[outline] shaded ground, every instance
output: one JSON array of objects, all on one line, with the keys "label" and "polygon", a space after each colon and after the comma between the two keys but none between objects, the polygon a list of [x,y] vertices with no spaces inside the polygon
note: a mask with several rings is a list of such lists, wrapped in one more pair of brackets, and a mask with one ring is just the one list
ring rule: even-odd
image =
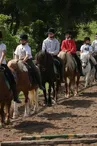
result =
[{"label": "shaded ground", "polygon": [[[13,121],[12,121],[10,125],[5,127],[4,129],[0,129],[0,141],[9,140],[20,140],[21,137],[25,135],[44,134],[52,134],[79,133],[97,133],[97,87],[96,85],[94,86],[84,90],[78,97],[72,97],[68,99],[67,100],[64,96],[63,90],[61,94],[59,94],[59,100],[58,102],[59,104],[52,107],[47,107],[45,108],[41,106],[39,107],[39,111],[37,115],[32,115],[34,116],[24,119],[26,118],[23,118],[22,107],[20,111],[21,111],[21,115],[20,116],[17,120]],[[41,101],[42,99],[40,98],[39,100]]]}]

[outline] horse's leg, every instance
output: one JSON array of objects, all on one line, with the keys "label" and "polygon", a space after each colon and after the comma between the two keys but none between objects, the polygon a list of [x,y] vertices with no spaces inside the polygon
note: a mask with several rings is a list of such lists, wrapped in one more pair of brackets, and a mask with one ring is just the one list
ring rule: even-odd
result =
[{"label": "horse's leg", "polygon": [[0,127],[1,129],[4,124],[5,119],[4,108],[4,102],[2,102],[1,105],[0,113],[1,115],[1,120]]},{"label": "horse's leg", "polygon": [[43,90],[45,100],[44,101],[44,105],[47,105],[47,97],[46,92],[45,83],[42,84],[45,89],[44,92]]},{"label": "horse's leg", "polygon": [[35,92],[35,101],[34,112],[37,112],[38,110],[38,89],[36,89]]},{"label": "horse's leg", "polygon": [[29,108],[30,105],[28,95],[28,91],[23,91],[25,98],[25,108],[24,117],[28,117],[30,114],[30,106]]},{"label": "horse's leg", "polygon": [[[38,89],[34,90],[36,89],[29,91],[29,96],[31,108],[32,111],[32,105],[34,107],[33,112],[34,113],[38,111]],[[32,114],[32,113],[31,112],[31,114]]]},{"label": "horse's leg", "polygon": [[87,87],[89,83],[90,73],[89,73],[87,75],[86,73],[85,85],[85,89]]},{"label": "horse's leg", "polygon": [[10,113],[11,101],[9,101],[6,105],[6,114],[5,123],[8,124],[10,123]]},{"label": "horse's leg", "polygon": [[75,97],[78,93],[79,82],[80,78],[80,74],[77,74],[76,86],[75,95]]},{"label": "horse's leg", "polygon": [[70,78],[67,88],[68,88],[67,98],[71,97],[70,96],[71,89],[72,81]]},{"label": "horse's leg", "polygon": [[65,78],[65,89],[66,93],[65,95],[67,98],[68,91],[68,87],[67,78]]},{"label": "horse's leg", "polygon": [[57,101],[57,95],[55,85],[54,81],[52,84],[53,92],[53,103],[54,105]]},{"label": "horse's leg", "polygon": [[[13,119],[15,119],[19,116],[18,105],[15,101],[13,107],[14,105],[13,117]],[[19,96],[19,91],[18,94]]]},{"label": "horse's leg", "polygon": [[52,106],[50,105],[52,105],[51,94],[51,83],[49,83],[48,96],[48,105]]},{"label": "horse's leg", "polygon": [[56,101],[57,103],[58,95],[57,97],[59,90],[60,84],[60,80],[57,79],[56,83],[55,96]]}]

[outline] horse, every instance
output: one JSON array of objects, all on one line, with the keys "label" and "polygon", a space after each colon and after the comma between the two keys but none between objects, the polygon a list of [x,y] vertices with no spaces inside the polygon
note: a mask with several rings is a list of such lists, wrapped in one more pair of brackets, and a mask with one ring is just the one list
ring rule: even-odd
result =
[{"label": "horse", "polygon": [[81,53],[80,58],[81,58],[82,66],[83,75],[85,76],[85,87],[88,87],[86,86],[93,84],[91,83],[95,80],[95,76],[96,70],[94,65],[93,67],[93,65],[90,61],[90,55],[89,54]]},{"label": "horse", "polygon": [[72,91],[75,97],[78,93],[78,89],[80,77],[80,73],[77,71],[76,67],[76,63],[71,54],[67,52],[63,51],[60,51],[58,55],[58,57],[59,57],[63,60],[64,66],[64,76],[65,84],[66,92],[66,96],[67,98],[70,97],[70,92]]},{"label": "horse", "polygon": [[[8,64],[9,69],[15,74],[17,88],[18,96],[21,91],[22,91],[24,95],[25,99],[25,111],[24,116],[26,117],[30,115],[31,114],[30,111],[31,113],[30,106],[32,102],[34,106],[34,112],[37,112],[38,108],[38,99],[37,95],[38,97],[37,91],[38,87],[35,85],[31,86],[30,79],[29,80],[28,70],[26,66],[23,62],[24,61],[20,60],[13,59],[9,61]],[[14,102],[14,109],[13,118],[16,118],[18,115],[18,107],[16,102]]]},{"label": "horse", "polygon": [[[39,68],[42,80],[42,84],[45,89],[43,92],[44,94],[45,99],[44,101],[44,105],[48,105],[51,106],[52,104],[51,93],[51,89],[53,89],[53,98],[56,100],[53,102],[57,102],[57,96],[59,88],[59,81],[60,83],[59,79],[58,79],[56,74],[54,70],[54,61],[52,55],[45,51],[41,51],[37,53],[35,57],[37,64]],[[48,95],[48,99],[47,96],[45,84],[47,83],[49,84]],[[56,88],[55,86],[56,83]]]},{"label": "horse", "polygon": [[0,114],[1,118],[0,127],[1,129],[3,125],[4,127],[4,124],[9,124],[10,120],[10,110],[12,98],[12,93],[9,86],[8,82],[4,74],[4,68],[2,67],[0,67]]}]

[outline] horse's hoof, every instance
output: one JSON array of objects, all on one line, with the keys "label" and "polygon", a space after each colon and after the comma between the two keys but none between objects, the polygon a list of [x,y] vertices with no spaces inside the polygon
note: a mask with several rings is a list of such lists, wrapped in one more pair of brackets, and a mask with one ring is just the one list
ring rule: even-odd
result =
[{"label": "horse's hoof", "polygon": [[0,123],[0,128],[1,130],[4,126],[4,124],[2,123]]},{"label": "horse's hoof", "polygon": [[51,107],[52,105],[52,103],[48,103],[47,106]]},{"label": "horse's hoof", "polygon": [[25,113],[24,116],[24,118],[26,118],[30,116],[32,114],[28,113],[30,114]]},{"label": "horse's hoof", "polygon": [[5,125],[9,125],[10,124],[10,120],[5,120]]},{"label": "horse's hoof", "polygon": [[76,92],[75,91],[74,96],[77,96],[79,94]]},{"label": "horse's hoof", "polygon": [[54,100],[52,100],[52,105],[56,105],[58,103]]},{"label": "horse's hoof", "polygon": [[20,116],[17,114],[13,114],[13,115],[12,119],[16,119]]},{"label": "horse's hoof", "polygon": [[68,98],[71,96],[68,94],[66,94],[65,97]]}]

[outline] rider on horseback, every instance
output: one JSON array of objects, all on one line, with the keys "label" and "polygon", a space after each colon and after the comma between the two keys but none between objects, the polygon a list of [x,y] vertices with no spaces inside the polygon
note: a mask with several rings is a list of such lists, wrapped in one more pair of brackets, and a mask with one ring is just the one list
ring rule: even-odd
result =
[{"label": "rider on horseback", "polygon": [[42,47],[42,51],[46,51],[52,55],[54,59],[55,66],[56,66],[58,70],[59,68],[61,82],[63,82],[64,78],[63,80],[63,63],[61,59],[57,56],[60,50],[60,46],[59,42],[55,37],[55,32],[54,28],[52,28],[48,29],[48,33],[47,31],[48,36],[43,42]]},{"label": "rider on horseback", "polygon": [[97,32],[95,38],[95,39],[92,43],[92,45],[91,45],[93,49],[93,53],[96,53],[97,56]]},{"label": "rider on horseback", "polygon": [[33,84],[33,79],[35,78],[36,85],[37,84],[38,84],[40,88],[40,89],[44,90],[44,88],[43,88],[41,79],[40,74],[37,68],[34,64],[32,60],[32,55],[30,46],[28,44],[28,36],[26,34],[22,34],[21,36],[20,34],[20,45],[18,45],[14,53],[15,54],[15,58],[18,59],[23,60],[24,63],[27,64],[29,75],[29,79],[30,77],[31,84]]},{"label": "rider on horseback", "polygon": [[2,44],[2,40],[3,36],[1,30],[0,32],[0,66],[4,67],[4,72],[5,76],[8,81],[10,85],[10,87],[13,93],[14,101],[18,103],[22,103],[21,102],[18,98],[18,96],[16,88],[16,83],[14,79],[13,75],[8,67],[6,63],[6,58],[5,60],[6,54],[6,46],[3,42]]},{"label": "rider on horseback", "polygon": [[93,64],[94,64],[96,71],[97,73],[97,63],[95,59],[92,54],[93,53],[93,49],[91,45],[90,44],[90,38],[89,37],[85,37],[84,40],[84,44],[81,46],[80,51],[81,49],[81,53],[88,54],[89,54],[89,57]]},{"label": "rider on horseback", "polygon": [[62,41],[61,50],[69,53],[73,56],[77,64],[78,72],[79,70],[80,75],[83,75],[82,71],[82,67],[80,59],[77,55],[76,52],[76,46],[75,42],[71,37],[71,33],[72,32],[69,31],[65,32],[65,40]]}]

